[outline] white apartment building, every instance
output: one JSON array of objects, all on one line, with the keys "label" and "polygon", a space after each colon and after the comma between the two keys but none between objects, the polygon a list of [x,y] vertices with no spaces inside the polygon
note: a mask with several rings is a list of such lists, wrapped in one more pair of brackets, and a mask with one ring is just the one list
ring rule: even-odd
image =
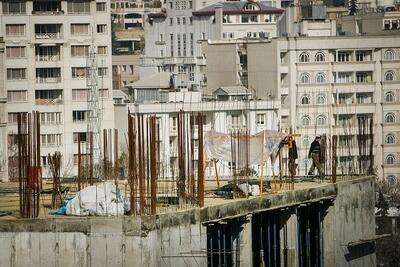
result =
[{"label": "white apartment building", "polygon": [[113,23],[118,23],[122,24],[124,29],[129,29],[137,27],[143,27],[143,18],[145,12],[158,12],[161,10],[162,2],[160,1],[152,1],[120,0],[111,0],[111,10]]},{"label": "white apartment building", "polygon": [[[161,165],[159,171],[160,177],[168,178],[175,177],[178,173],[178,115],[180,110],[187,112],[192,112],[195,116],[199,111],[206,116],[205,120],[204,131],[214,131],[222,133],[230,134],[232,130],[239,129],[248,130],[250,134],[255,134],[265,130],[278,130],[279,110],[279,100],[242,100],[238,98],[236,93],[233,97],[238,100],[231,98],[223,100],[216,98],[212,100],[204,101],[200,92],[172,92],[168,94],[169,101],[161,102],[155,101],[144,103],[140,103],[132,102],[115,106],[115,122],[119,129],[121,147],[126,147],[126,144],[124,135],[127,131],[127,114],[129,109],[131,113],[146,114],[151,114],[157,116],[160,129],[160,159]],[[217,172],[220,177],[232,177],[231,169],[228,162],[219,162],[217,165]],[[215,178],[215,171],[213,163],[210,159],[206,159],[206,178]],[[270,175],[271,163],[269,160],[262,171],[260,165],[251,167],[259,174]],[[194,147],[195,145],[195,156],[197,153],[198,145],[197,136],[195,136]]]},{"label": "white apartment building", "polygon": [[276,36],[276,24],[277,18],[283,11],[280,7],[280,1],[234,1],[220,2],[213,0],[201,1],[197,0],[167,1],[164,10],[159,13],[149,13],[145,19],[144,25],[145,33],[145,52],[141,62],[141,70],[140,77],[146,77],[158,72],[168,72],[174,74],[175,87],[199,90],[207,83],[204,73],[204,67],[206,63],[206,59],[201,47],[201,40],[232,40],[244,38],[249,39],[265,39]]},{"label": "white apartment building", "polygon": [[[101,128],[114,128],[112,92],[111,30],[110,5],[109,1],[80,0],[60,1],[43,1],[21,0],[19,1],[2,1],[0,7],[0,36],[4,36],[5,48],[5,57],[2,69],[5,73],[4,87],[7,92],[7,130],[9,136],[17,132],[17,113],[37,110],[41,112],[41,147],[42,165],[47,166],[46,156],[56,151],[60,151],[62,155],[62,175],[67,176],[76,175],[77,171],[76,161],[78,133],[82,137],[83,143],[87,138],[87,130],[88,110],[87,99],[88,95],[87,82],[87,60],[90,51],[97,50],[98,84],[99,94],[98,107],[102,113]],[[14,153],[13,146],[9,144],[8,149],[2,149],[1,153],[10,156]],[[45,178],[48,174],[46,168],[42,173]]]},{"label": "white apartment building", "polygon": [[[359,134],[364,122],[369,127],[368,123],[373,120],[373,145],[374,165],[379,176],[392,181],[400,178],[400,42],[400,36],[353,36],[349,37],[305,37],[282,39],[278,39],[278,51],[280,59],[279,73],[280,81],[278,89],[281,93],[282,105],[282,128],[291,127],[302,134],[300,145],[304,161],[300,163],[300,169],[304,172],[311,164],[310,160],[306,159],[306,154],[315,134],[338,135],[338,147],[337,152],[340,171],[349,172],[359,172],[353,169],[361,168],[364,172],[368,166],[359,166],[360,150]],[[353,166],[351,170],[343,170],[348,166]]]}]

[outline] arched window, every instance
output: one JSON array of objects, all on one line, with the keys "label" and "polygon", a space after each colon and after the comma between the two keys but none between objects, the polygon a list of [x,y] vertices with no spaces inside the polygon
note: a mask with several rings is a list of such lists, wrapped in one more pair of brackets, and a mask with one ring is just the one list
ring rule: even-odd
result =
[{"label": "arched window", "polygon": [[303,95],[301,99],[301,103],[302,105],[306,105],[310,104],[310,99],[308,95]]},{"label": "arched window", "polygon": [[300,83],[305,84],[310,83],[310,75],[307,73],[302,73],[300,76]]},{"label": "arched window", "polygon": [[316,74],[316,83],[325,83],[326,81],[326,77],[325,73],[321,72],[320,72]]},{"label": "arched window", "polygon": [[325,62],[325,54],[322,52],[317,52],[315,56],[315,61],[318,62]]},{"label": "arched window", "polygon": [[317,97],[317,103],[318,105],[322,105],[326,103],[326,99],[324,94],[318,94]]},{"label": "arched window", "polygon": [[309,126],[311,121],[310,117],[308,115],[304,115],[301,120],[301,125],[304,126]]},{"label": "arched window", "polygon": [[385,160],[386,164],[391,165],[395,164],[396,159],[394,155],[392,154],[388,154],[390,155],[387,155]]},{"label": "arched window", "polygon": [[388,71],[386,71],[384,76],[384,80],[387,81],[393,81],[395,79],[395,75],[394,71],[390,70]]},{"label": "arched window", "polygon": [[385,143],[388,144],[394,144],[396,141],[395,136],[392,134],[387,134],[385,138]]},{"label": "arched window", "polygon": [[395,55],[394,51],[390,49],[391,50],[386,50],[384,54],[384,60],[393,60],[395,59]]},{"label": "arched window", "polygon": [[395,97],[393,92],[391,91],[390,91],[386,93],[385,96],[385,101],[388,102],[394,102]]},{"label": "arched window", "polygon": [[388,113],[385,115],[385,122],[388,123],[395,123],[396,119],[394,113],[390,113],[392,112]]},{"label": "arched window", "polygon": [[326,125],[326,117],[323,115],[319,115],[317,118],[316,123],[318,126],[322,126]]},{"label": "arched window", "polygon": [[387,179],[388,183],[393,186],[394,185],[397,183],[397,177],[394,175],[388,175],[386,179]]},{"label": "arched window", "polygon": [[299,62],[304,63],[305,63],[309,62],[309,54],[306,52],[304,52],[300,54],[299,58]]}]

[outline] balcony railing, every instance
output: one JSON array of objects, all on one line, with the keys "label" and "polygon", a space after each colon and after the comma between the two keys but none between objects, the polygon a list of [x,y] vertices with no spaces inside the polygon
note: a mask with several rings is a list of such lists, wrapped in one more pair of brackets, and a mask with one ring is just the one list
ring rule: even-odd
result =
[{"label": "balcony railing", "polygon": [[59,61],[60,59],[60,55],[36,55],[36,61],[53,61],[51,62]]},{"label": "balcony railing", "polygon": [[57,33],[35,33],[35,38],[38,39],[61,39],[61,35],[62,36],[60,32],[55,32]]},{"label": "balcony railing", "polygon": [[36,99],[35,102],[36,105],[57,105],[62,104],[63,100],[58,98],[56,99]]},{"label": "balcony railing", "polygon": [[45,11],[37,11],[33,10],[32,13],[32,15],[63,15],[64,13],[64,11],[63,10],[59,10]]},{"label": "balcony railing", "polygon": [[60,83],[61,81],[61,77],[36,77],[36,83]]}]

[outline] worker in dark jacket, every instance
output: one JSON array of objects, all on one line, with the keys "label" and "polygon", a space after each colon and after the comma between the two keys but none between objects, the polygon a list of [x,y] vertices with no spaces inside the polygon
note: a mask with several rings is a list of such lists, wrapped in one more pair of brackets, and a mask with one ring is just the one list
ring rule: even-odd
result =
[{"label": "worker in dark jacket", "polygon": [[313,175],[315,167],[317,168],[320,177],[322,180],[324,173],[323,175],[323,170],[321,161],[322,157],[321,144],[321,136],[317,135],[315,139],[312,143],[309,151],[308,158],[311,158],[313,162],[313,163],[308,173],[308,175]]}]

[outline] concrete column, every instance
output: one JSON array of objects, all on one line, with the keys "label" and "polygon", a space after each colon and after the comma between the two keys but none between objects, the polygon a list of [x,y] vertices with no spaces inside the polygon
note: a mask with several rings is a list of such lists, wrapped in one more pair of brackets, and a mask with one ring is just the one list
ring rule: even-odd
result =
[{"label": "concrete column", "polygon": [[[287,262],[287,266],[298,266],[298,262],[297,257],[298,259],[297,244],[297,217],[295,211],[295,209],[290,209],[292,210],[288,210],[288,212],[285,217],[286,221],[284,225],[281,230],[281,247],[282,255],[281,266],[284,266],[284,262],[283,253],[285,246],[284,238],[286,238]],[[286,235],[284,237],[284,231],[286,231]],[[284,229],[286,226],[286,230]]]},{"label": "concrete column", "polygon": [[335,231],[334,222],[335,218],[334,216],[335,212],[333,204],[332,206],[327,207],[326,214],[323,219],[323,234],[322,232],[323,238],[323,265],[326,266],[336,266],[335,257]]},{"label": "concrete column", "polygon": [[246,217],[247,221],[242,226],[242,230],[240,234],[240,265],[243,266],[253,266],[252,244],[252,215],[249,215]]}]

